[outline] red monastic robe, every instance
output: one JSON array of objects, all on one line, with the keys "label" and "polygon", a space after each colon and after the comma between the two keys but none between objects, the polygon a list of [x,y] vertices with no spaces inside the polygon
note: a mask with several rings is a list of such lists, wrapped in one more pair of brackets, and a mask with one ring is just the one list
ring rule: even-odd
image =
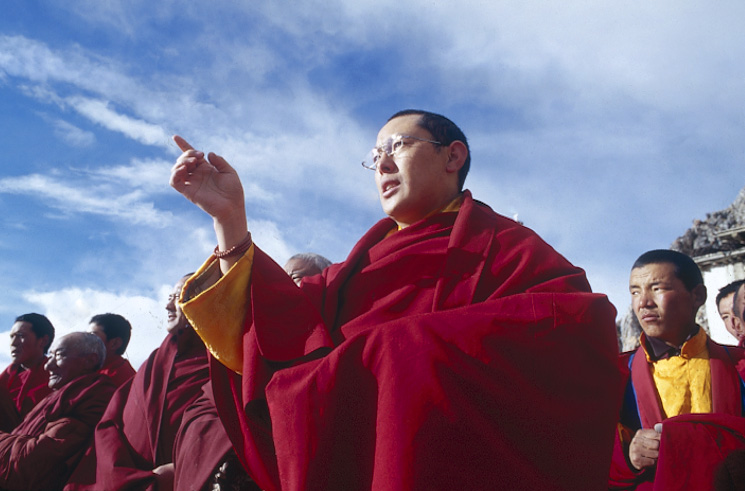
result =
[{"label": "red monastic robe", "polygon": [[[218,466],[224,462],[232,448],[232,444],[219,418],[215,405],[211,382],[203,385],[203,394],[184,413],[180,429],[177,435],[174,450],[175,475],[174,484],[175,491],[188,491],[201,490],[214,475]],[[244,483],[243,489],[249,490],[258,489],[249,483]],[[245,472],[241,467],[238,472]]]},{"label": "red monastic robe", "polygon": [[530,230],[473,200],[467,191],[459,212],[437,214],[386,237],[396,225],[390,218],[380,221],[360,240],[344,263],[331,266],[322,275],[305,278],[299,290],[283,269],[255,248],[244,333],[242,377],[212,359],[212,381],[219,413],[240,458],[262,490],[342,489],[461,489],[598,490],[606,485],[620,391],[614,309],[605,296],[591,293],[584,272],[567,261]]},{"label": "red monastic robe", "polygon": [[50,394],[35,407],[12,433],[0,433],[0,488],[10,490],[53,490],[62,488],[85,451],[91,444],[94,431],[116,388],[107,377],[94,373],[81,376]]},{"label": "red monastic robe", "polygon": [[45,357],[43,361],[31,369],[23,369],[19,364],[10,364],[0,375],[0,397],[4,400],[0,402],[0,431],[12,431],[36,405],[52,391],[48,386],[49,373],[43,368],[48,358]]},{"label": "red monastic robe", "polygon": [[109,376],[114,384],[119,387],[133,377],[136,372],[135,371],[128,360],[119,355],[113,355],[111,356],[107,356],[103,367],[101,368],[100,373]]},{"label": "red monastic robe", "polygon": [[[626,377],[630,379],[621,418],[624,424],[620,425],[616,436],[608,488],[613,489],[658,490],[700,490],[713,489],[715,474],[727,455],[734,450],[745,448],[745,419],[743,415],[743,377],[745,373],[745,350],[735,347],[720,345],[708,339],[711,375],[712,414],[685,414],[666,419],[643,348],[639,347],[636,351],[622,354],[620,358]],[[660,444],[660,453],[656,467],[638,471],[632,468],[628,460],[628,443],[638,427],[630,422],[636,420],[642,428],[653,428],[658,423],[663,423]],[[629,372],[629,363],[632,353],[634,354]]]},{"label": "red monastic robe", "polygon": [[96,430],[94,450],[88,453],[76,470],[65,489],[112,490],[123,490],[127,489],[148,490],[155,489],[155,477],[152,471],[158,466],[172,462],[173,445],[184,411],[201,393],[201,387],[210,379],[205,347],[198,342],[187,352],[179,353],[177,334],[168,335],[159,348],[154,351],[131,380],[118,389]]}]

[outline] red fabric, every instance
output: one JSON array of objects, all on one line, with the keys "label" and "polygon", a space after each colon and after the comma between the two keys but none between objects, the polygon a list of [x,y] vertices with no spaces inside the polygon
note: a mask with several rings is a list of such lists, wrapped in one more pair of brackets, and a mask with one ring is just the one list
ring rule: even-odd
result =
[{"label": "red fabric", "polygon": [[[621,433],[616,435],[609,481],[610,489],[653,489],[657,490],[678,489],[712,489],[714,473],[729,452],[745,443],[745,433],[739,430],[745,427],[742,403],[741,378],[745,373],[745,350],[734,347],[725,347],[708,339],[712,384],[712,414],[681,415],[671,418],[665,418],[650,369],[642,347],[637,349],[631,367],[631,372],[625,371],[626,377],[630,376],[636,395],[636,403],[642,428],[654,428],[655,423],[663,423],[660,454],[656,469],[647,469],[640,472],[633,469],[628,461],[628,444],[638,428],[621,428]],[[620,355],[621,364],[627,368],[631,352]],[[620,437],[625,432],[626,438]]]},{"label": "red fabric", "polygon": [[92,440],[93,432],[116,388],[107,377],[94,373],[79,377],[58,390],[53,392],[36,406],[12,433],[0,433],[0,489],[33,490],[37,489],[46,490],[61,489]]},{"label": "red fabric", "polygon": [[109,376],[114,384],[119,387],[133,377],[136,372],[128,360],[119,355],[116,355],[107,357],[103,367],[101,368],[100,373]]},{"label": "red fabric", "polygon": [[119,387],[95,432],[95,451],[88,452],[65,489],[71,490],[80,489],[98,490],[103,489],[154,489],[155,483],[153,469],[172,460],[173,443],[185,409],[201,394],[201,388],[209,379],[206,350],[201,343],[184,353],[177,352],[178,340],[175,334],[169,334],[158,349],[154,351],[131,380]]},{"label": "red fabric", "polygon": [[591,294],[583,271],[573,266],[528,229],[473,201],[467,191],[460,212],[435,215],[384,239],[394,224],[389,218],[378,223],[359,242],[344,263],[329,267],[322,276],[305,278],[300,291],[277,264],[256,249],[250,291],[252,307],[243,336],[244,364],[242,378],[213,361],[212,380],[218,409],[238,454],[261,489],[543,489],[597,490],[605,485],[613,440],[614,414],[620,402],[620,378],[616,364],[615,311],[605,296]]},{"label": "red fabric", "polygon": [[7,399],[0,404],[0,431],[12,431],[34,407],[52,391],[48,386],[48,372],[43,368],[47,360],[46,357],[41,363],[30,369],[23,369],[20,365],[14,364],[9,365],[0,375],[0,397],[6,398],[10,397],[11,404],[8,404]]},{"label": "red fabric", "polygon": [[190,491],[202,489],[215,472],[217,466],[225,460],[227,454],[232,448],[232,444],[221,423],[215,406],[212,385],[208,383],[203,386],[203,395],[188,408],[184,414],[174,449],[175,476],[173,488],[177,491]]}]

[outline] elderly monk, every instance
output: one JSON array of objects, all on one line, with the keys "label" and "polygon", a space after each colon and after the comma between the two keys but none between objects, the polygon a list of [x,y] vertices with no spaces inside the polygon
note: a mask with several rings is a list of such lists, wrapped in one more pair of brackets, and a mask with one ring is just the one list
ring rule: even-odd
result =
[{"label": "elderly monk", "polygon": [[295,283],[299,286],[303,277],[320,274],[326,268],[331,265],[331,261],[319,254],[315,253],[298,253],[288,259],[284,266],[285,271]]},{"label": "elderly monk", "polygon": [[94,451],[88,452],[65,489],[115,490],[130,489],[170,489],[173,484],[173,445],[184,411],[201,393],[201,388],[208,380],[209,374],[205,347],[185,318],[176,302],[188,275],[177,282],[166,306],[168,314],[168,334],[160,347],[155,350],[132,378],[117,391],[96,430]]},{"label": "elderly monk", "polygon": [[679,252],[670,250],[653,250],[642,254],[632,266],[629,283],[633,309],[643,330],[639,349],[621,355],[622,365],[627,368],[628,382],[618,430],[609,484],[611,489],[711,489],[718,469],[726,456],[734,450],[745,447],[745,424],[742,389],[745,370],[745,350],[713,342],[696,322],[697,311],[705,302],[707,294],[699,268],[691,258]]},{"label": "elderly monk", "polygon": [[[299,288],[249,237],[242,184],[234,169],[222,157],[193,150],[180,136],[174,139],[184,151],[172,169],[171,185],[212,216],[218,248],[183,290],[184,311],[213,354],[211,378],[218,411],[242,463],[261,489],[600,489],[606,483],[620,390],[613,308],[605,296],[592,293],[583,271],[569,262],[528,229],[473,199],[462,187],[471,161],[465,135],[449,118],[414,109],[395,114],[380,131],[367,167],[373,171],[385,217],[362,237],[344,262],[330,266],[320,275],[304,278]],[[199,295],[191,289],[218,280]]]},{"label": "elderly monk", "polygon": [[[182,491],[224,489],[258,489],[246,474],[232,449],[232,444],[219,419],[215,405],[211,382],[203,387],[204,394],[185,412],[174,449],[175,475],[175,490]],[[298,253],[289,258],[283,268],[298,286],[304,277],[319,274],[332,262],[318,253]]]},{"label": "elderly monk", "polygon": [[126,350],[130,340],[132,327],[129,321],[121,315],[112,313],[93,315],[89,323],[89,331],[99,337],[104,343],[107,350],[106,361],[100,372],[111,378],[115,385],[119,387],[134,376],[135,372],[129,361],[122,356]]},{"label": "elderly monk", "polygon": [[0,489],[13,490],[50,490],[61,489],[92,440],[94,430],[115,391],[115,387],[107,376],[97,373],[105,360],[105,348],[100,339],[89,333],[75,332],[62,337],[53,349],[45,367],[49,374],[49,386],[52,392],[37,405],[11,433],[0,433]]},{"label": "elderly monk", "polygon": [[10,333],[12,363],[0,375],[0,431],[10,431],[17,426],[26,415],[32,410],[34,406],[52,391],[48,386],[48,372],[43,368],[47,360],[46,354],[54,339],[55,331],[51,322],[43,315],[35,313],[27,313],[16,318]]}]

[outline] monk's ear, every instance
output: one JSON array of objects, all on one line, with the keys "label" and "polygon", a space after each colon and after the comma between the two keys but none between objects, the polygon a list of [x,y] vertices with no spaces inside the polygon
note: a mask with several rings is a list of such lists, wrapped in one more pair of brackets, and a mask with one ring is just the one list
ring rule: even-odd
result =
[{"label": "monk's ear", "polygon": [[693,296],[694,305],[696,309],[702,306],[705,302],[707,298],[707,290],[705,284],[700,284],[695,286],[691,292]]},{"label": "monk's ear", "polygon": [[122,338],[116,337],[115,338],[109,339],[107,343],[107,351],[110,351],[115,352],[122,346],[123,342]]},{"label": "monk's ear", "polygon": [[84,361],[84,365],[87,371],[91,372],[95,371],[98,367],[99,363],[99,359],[98,354],[94,353],[88,353],[83,356]]},{"label": "monk's ear", "polygon": [[456,173],[464,166],[468,154],[468,150],[466,146],[463,142],[457,140],[448,145],[446,150],[448,153],[448,161],[446,167],[446,171],[449,173]]}]

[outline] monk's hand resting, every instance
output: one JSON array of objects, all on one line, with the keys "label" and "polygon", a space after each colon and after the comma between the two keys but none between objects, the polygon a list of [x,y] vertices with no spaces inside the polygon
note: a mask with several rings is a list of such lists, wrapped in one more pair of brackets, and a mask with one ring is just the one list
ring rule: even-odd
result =
[{"label": "monk's hand resting", "polygon": [[630,444],[629,451],[629,459],[634,468],[641,470],[645,468],[655,466],[659,455],[660,441],[660,433],[652,429],[640,429],[635,434]]},{"label": "monk's hand resting", "polygon": [[[245,215],[243,188],[238,173],[223,158],[213,153],[209,153],[206,158],[204,153],[196,150],[180,136],[176,135],[172,138],[183,152],[172,168],[170,182],[171,186],[210,215],[215,220],[221,222],[230,222],[232,214]],[[245,228],[241,233],[245,235]]]}]

